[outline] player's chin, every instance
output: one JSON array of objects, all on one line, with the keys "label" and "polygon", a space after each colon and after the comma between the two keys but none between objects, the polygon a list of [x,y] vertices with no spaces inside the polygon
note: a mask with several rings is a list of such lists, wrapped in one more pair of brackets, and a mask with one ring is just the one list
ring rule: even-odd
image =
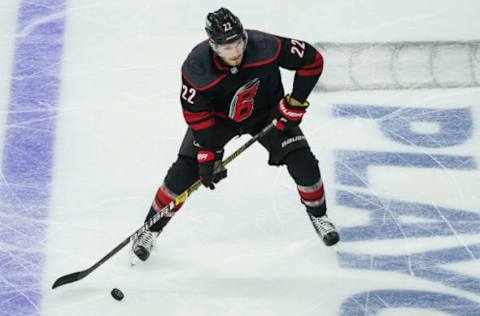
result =
[{"label": "player's chin", "polygon": [[236,66],[240,65],[241,61],[242,63],[243,56],[240,56],[240,57],[232,59],[229,60],[230,67],[231,66]]}]

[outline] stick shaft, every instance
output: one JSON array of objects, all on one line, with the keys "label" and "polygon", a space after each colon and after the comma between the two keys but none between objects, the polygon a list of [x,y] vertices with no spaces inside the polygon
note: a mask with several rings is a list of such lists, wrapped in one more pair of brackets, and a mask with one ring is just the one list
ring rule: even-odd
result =
[{"label": "stick shaft", "polygon": [[[80,280],[87,276],[112,257],[142,233],[156,223],[176,206],[183,202],[195,191],[202,185],[199,179],[190,186],[190,187],[180,194],[177,198],[173,200],[159,212],[157,213],[132,234],[121,242],[101,259],[87,269],[62,276],[56,280],[52,286],[52,289],[70,283]],[[274,127],[272,122],[261,131],[255,135],[226,158],[222,161],[222,166],[226,166],[259,139],[265,135]]]}]

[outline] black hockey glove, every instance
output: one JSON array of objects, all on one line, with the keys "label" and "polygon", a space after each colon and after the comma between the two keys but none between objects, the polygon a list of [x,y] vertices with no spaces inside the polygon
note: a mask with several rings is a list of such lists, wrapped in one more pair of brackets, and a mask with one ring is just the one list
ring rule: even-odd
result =
[{"label": "black hockey glove", "polygon": [[215,189],[215,184],[227,177],[227,169],[221,165],[222,160],[224,151],[220,150],[215,151],[201,148],[197,153],[197,160],[199,169],[199,173],[200,179],[203,185],[211,189]]},{"label": "black hockey glove", "polygon": [[302,118],[306,111],[309,105],[310,104],[306,101],[301,104],[297,105],[292,105],[290,102],[290,95],[287,95],[281,99],[276,108],[272,110],[273,123],[278,130],[283,131],[292,127],[297,126],[301,123]]}]

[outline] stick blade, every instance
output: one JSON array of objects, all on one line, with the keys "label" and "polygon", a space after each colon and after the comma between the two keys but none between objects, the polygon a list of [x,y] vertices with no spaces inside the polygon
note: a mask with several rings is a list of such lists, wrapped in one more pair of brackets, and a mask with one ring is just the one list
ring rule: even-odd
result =
[{"label": "stick blade", "polygon": [[83,271],[80,271],[65,275],[59,278],[54,282],[52,286],[52,290],[60,286],[71,283],[75,282],[82,279],[88,274],[87,270]]}]

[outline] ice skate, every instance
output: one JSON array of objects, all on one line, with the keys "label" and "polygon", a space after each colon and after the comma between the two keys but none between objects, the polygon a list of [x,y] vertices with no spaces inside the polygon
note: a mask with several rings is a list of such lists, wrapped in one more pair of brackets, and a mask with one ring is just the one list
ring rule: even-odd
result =
[{"label": "ice skate", "polygon": [[[152,251],[155,246],[157,237],[159,236],[160,232],[153,232],[148,229],[146,229],[133,243],[132,247],[132,251],[135,256],[142,261],[146,261],[149,257]],[[135,260],[132,260],[132,265],[134,265]]]},{"label": "ice skate", "polygon": [[332,246],[336,244],[340,239],[339,233],[334,225],[330,219],[326,215],[319,217],[315,217],[309,214],[309,217],[314,227],[318,234],[322,239],[326,246]]}]

